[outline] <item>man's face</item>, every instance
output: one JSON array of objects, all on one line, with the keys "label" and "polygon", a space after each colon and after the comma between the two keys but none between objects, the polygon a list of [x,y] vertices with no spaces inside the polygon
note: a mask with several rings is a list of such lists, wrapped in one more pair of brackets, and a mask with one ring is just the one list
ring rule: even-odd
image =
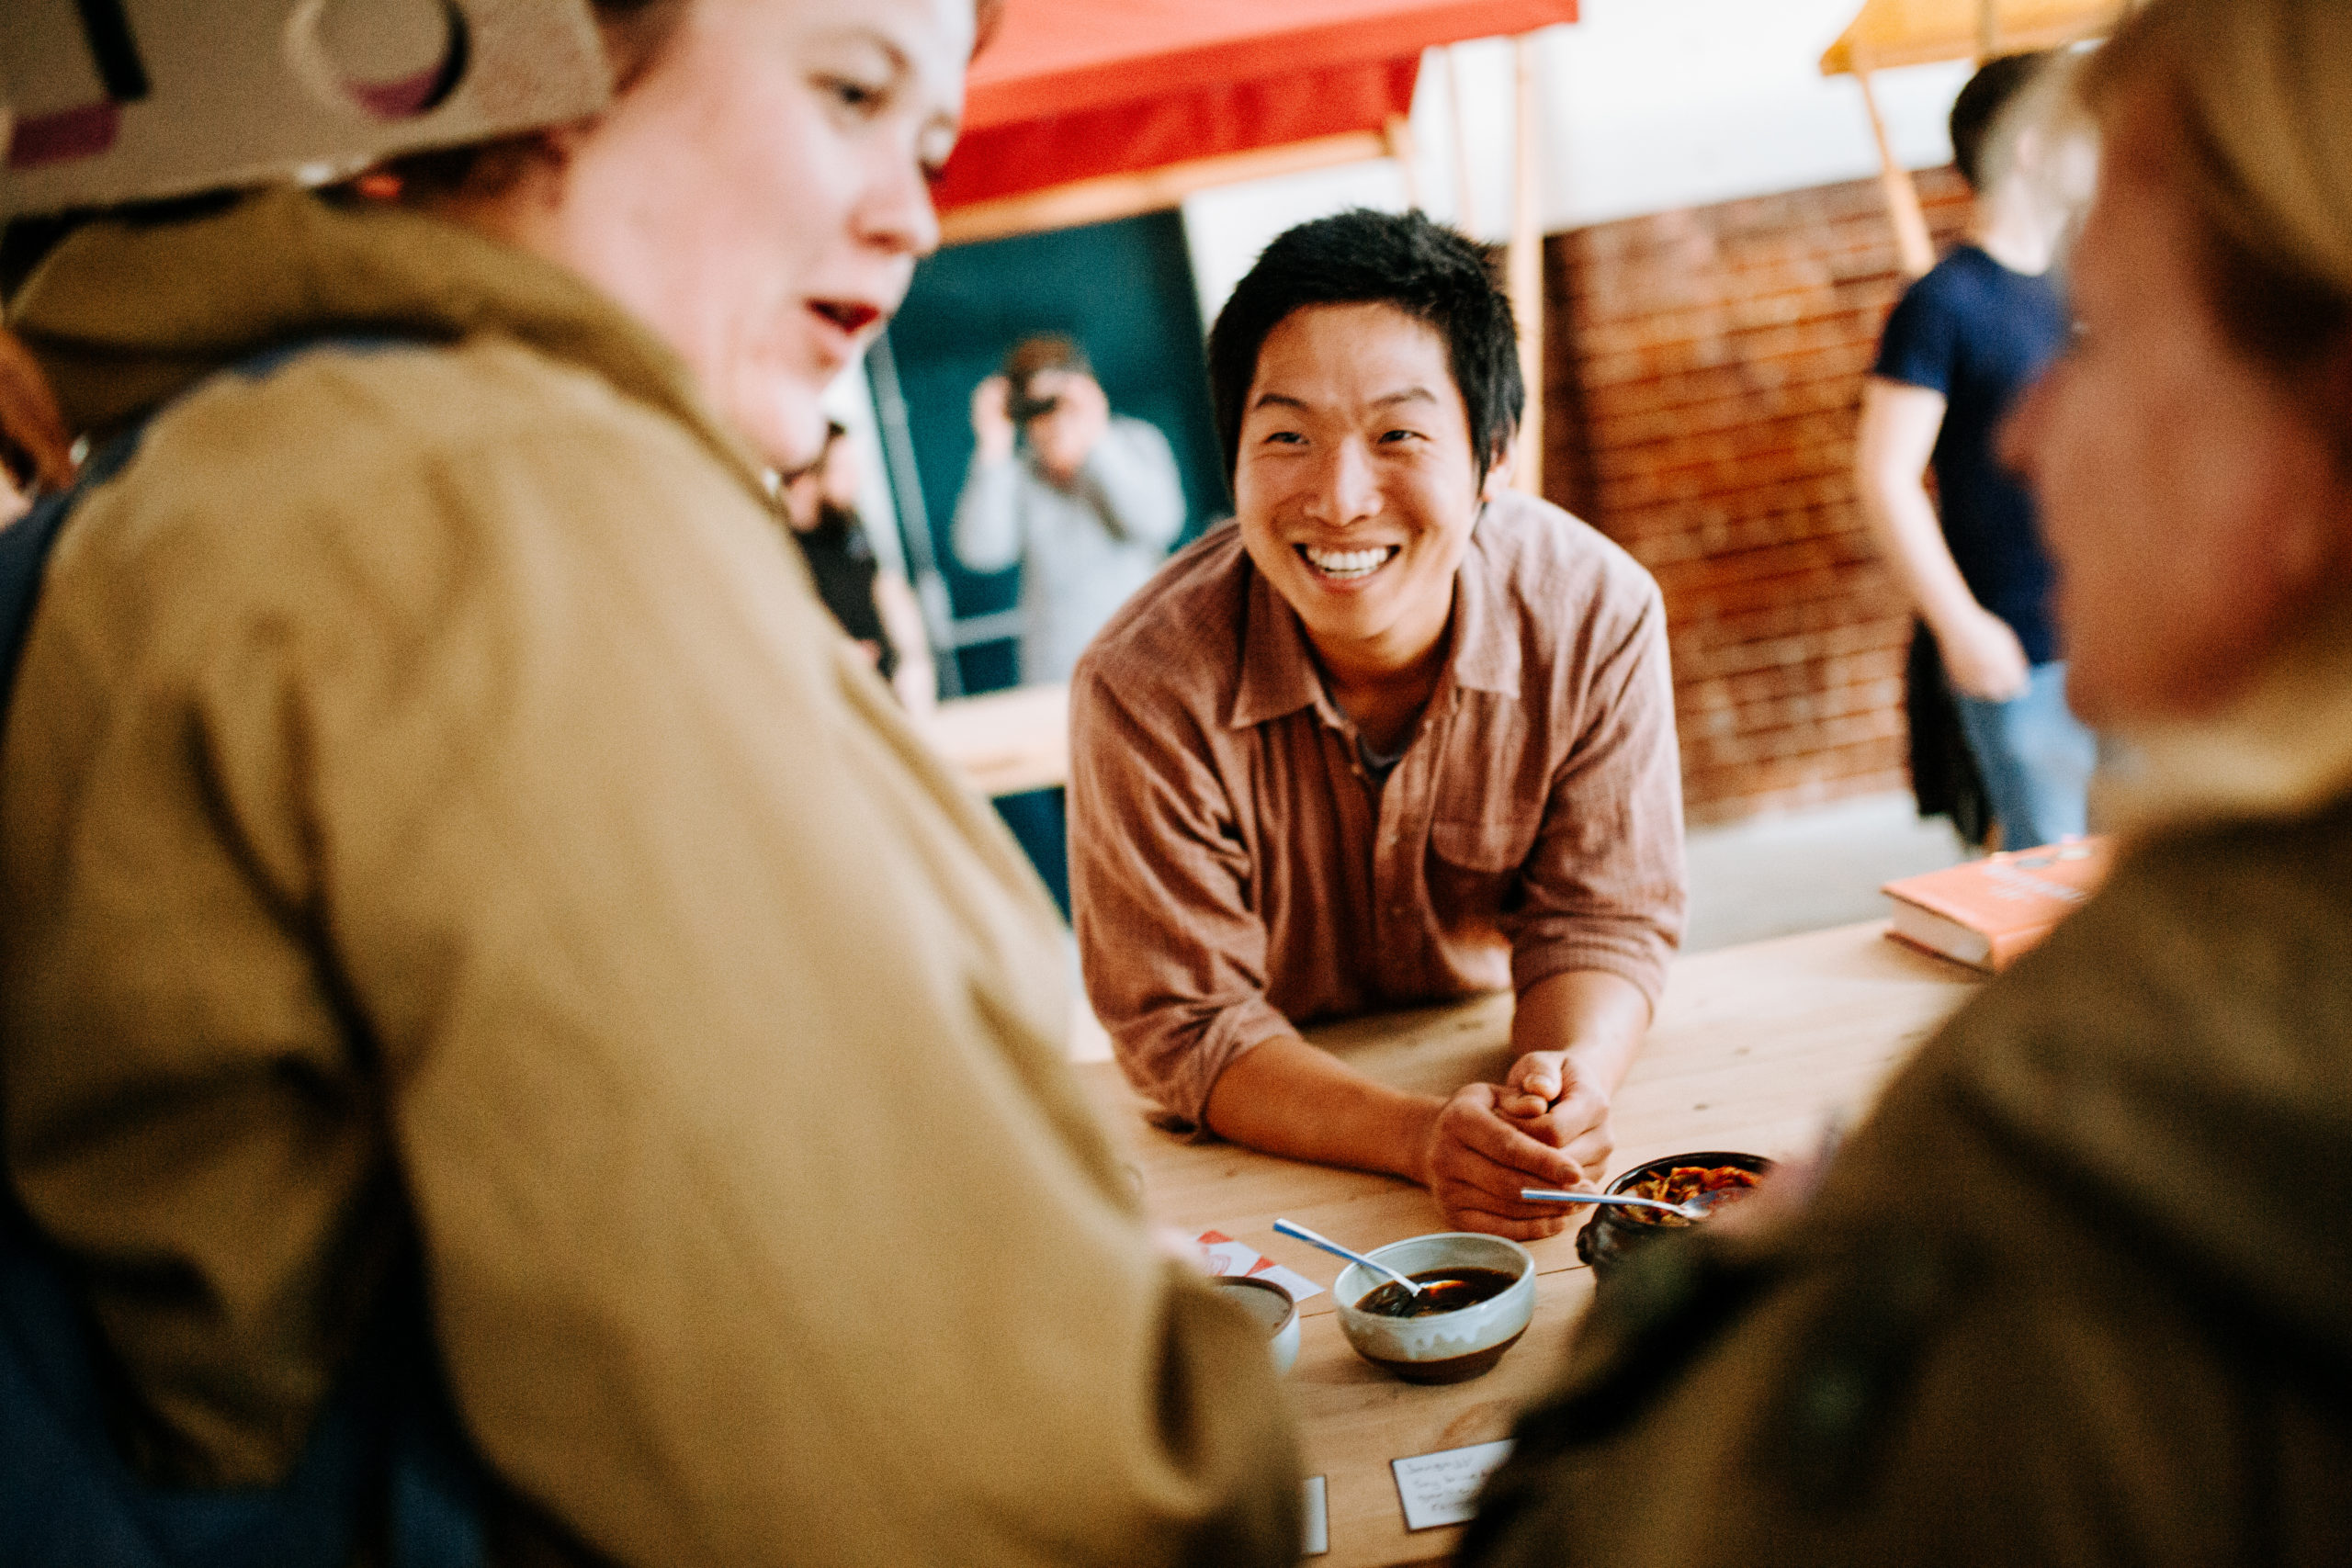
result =
[{"label": "man's face", "polygon": [[1235,480],[1238,519],[1250,557],[1297,614],[1325,664],[1368,673],[1402,671],[1426,655],[1446,630],[1456,573],[1484,501],[1500,485],[1500,466],[1479,481],[1464,402],[1452,375],[1448,345],[1434,327],[1387,303],[1305,307],[1283,320],[1265,339],[1244,405]]}]

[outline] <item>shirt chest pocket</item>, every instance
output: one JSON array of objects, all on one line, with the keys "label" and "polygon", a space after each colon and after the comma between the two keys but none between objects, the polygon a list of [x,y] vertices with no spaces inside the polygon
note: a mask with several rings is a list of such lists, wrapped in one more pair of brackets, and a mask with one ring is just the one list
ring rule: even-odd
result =
[{"label": "shirt chest pocket", "polygon": [[1526,820],[1437,821],[1430,828],[1430,846],[1436,857],[1446,864],[1466,871],[1493,874],[1515,872],[1522,866],[1532,852],[1540,822],[1533,818]]}]

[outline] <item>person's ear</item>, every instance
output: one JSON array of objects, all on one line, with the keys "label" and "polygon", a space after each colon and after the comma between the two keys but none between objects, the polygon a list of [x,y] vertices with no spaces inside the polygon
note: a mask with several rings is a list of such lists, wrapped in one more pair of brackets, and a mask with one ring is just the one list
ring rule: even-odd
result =
[{"label": "person's ear", "polygon": [[1478,492],[1478,498],[1482,503],[1490,502],[1510,487],[1514,477],[1517,445],[1515,436],[1501,444],[1489,463]]}]

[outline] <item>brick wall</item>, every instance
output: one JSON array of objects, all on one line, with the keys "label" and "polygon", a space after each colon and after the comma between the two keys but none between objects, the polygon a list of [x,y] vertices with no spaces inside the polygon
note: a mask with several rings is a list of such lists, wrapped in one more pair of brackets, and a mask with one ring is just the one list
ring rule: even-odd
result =
[{"label": "brick wall", "polygon": [[[1609,223],[1554,237],[1547,243],[1546,491],[1630,550],[1658,578],[1668,606],[1689,818],[1703,823],[1907,785],[1902,673],[1911,619],[1866,536],[1849,476],[1860,389],[1885,318],[1903,286],[1877,182],[1864,181]],[[1956,239],[1966,217],[1966,189],[1949,170],[1919,177],[1939,246]]]}]

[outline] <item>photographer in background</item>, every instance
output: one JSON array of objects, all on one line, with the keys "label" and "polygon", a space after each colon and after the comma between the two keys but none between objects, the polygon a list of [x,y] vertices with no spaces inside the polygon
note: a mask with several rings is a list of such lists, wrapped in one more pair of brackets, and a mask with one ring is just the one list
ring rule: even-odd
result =
[{"label": "photographer in background", "polygon": [[957,504],[952,539],[956,557],[969,570],[987,572],[1022,565],[1020,675],[1024,683],[1066,681],[1093,634],[1155,570],[1185,522],[1185,502],[1172,451],[1161,432],[1146,421],[1113,414],[1082,348],[1067,335],[1039,334],[1024,339],[1009,353],[1001,373],[980,383],[971,403],[976,451]]}]

